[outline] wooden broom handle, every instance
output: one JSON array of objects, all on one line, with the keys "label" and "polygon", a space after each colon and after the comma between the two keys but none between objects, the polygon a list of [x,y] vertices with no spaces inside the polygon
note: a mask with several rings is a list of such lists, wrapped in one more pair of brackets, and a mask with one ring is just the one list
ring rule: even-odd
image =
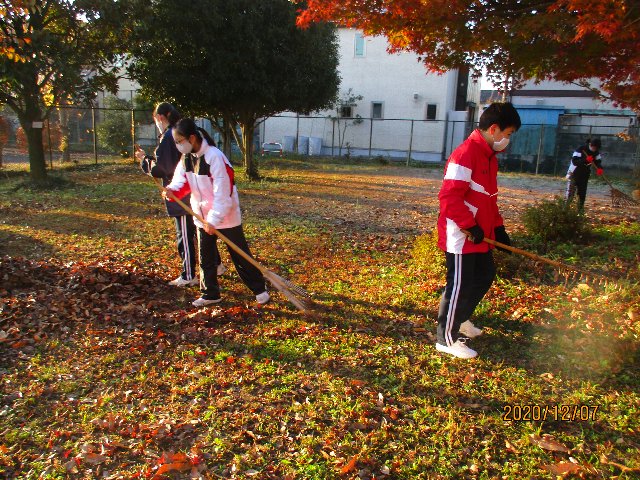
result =
[{"label": "wooden broom handle", "polygon": [[196,213],[187,205],[174,195],[172,191],[166,188],[161,184],[162,180],[158,178],[156,184],[160,190],[161,190],[174,201],[180,205],[184,210],[204,224],[208,224],[213,230],[215,234],[237,253],[250,263],[261,271],[261,273],[265,274],[269,272],[267,269],[245,252],[217,229],[203,219],[202,216]]},{"label": "wooden broom handle", "polygon": [[[489,238],[485,236],[483,239],[484,242],[499,248],[507,250],[528,257],[537,261],[541,261],[550,265],[564,269],[575,269],[572,267],[564,264],[532,253],[515,247],[498,242]],[[469,237],[472,237],[471,233],[466,230],[462,229],[460,230]]]}]

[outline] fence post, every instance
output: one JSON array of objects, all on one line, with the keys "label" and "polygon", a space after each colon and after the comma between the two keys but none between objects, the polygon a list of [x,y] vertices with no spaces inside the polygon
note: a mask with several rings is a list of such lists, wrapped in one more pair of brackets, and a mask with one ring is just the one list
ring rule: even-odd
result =
[{"label": "fence post", "polygon": [[298,154],[299,137],[299,114],[300,113],[296,112],[296,137],[294,147],[294,153],[297,154]]},{"label": "fence post", "polygon": [[51,139],[50,122],[49,114],[47,117],[47,130],[48,134],[49,152],[50,164],[50,168],[53,169],[52,154],[52,143]]},{"label": "fence post", "polygon": [[411,122],[410,135],[410,139],[408,152],[407,161],[407,168],[410,164],[410,163],[412,152],[412,144],[414,128],[414,121],[412,118]]},{"label": "fence post", "polygon": [[96,166],[98,163],[98,159],[97,138],[96,126],[95,109],[93,102],[91,106],[92,122],[93,146],[95,162]]},{"label": "fence post", "polygon": [[542,151],[542,147],[544,139],[544,124],[540,124],[540,134],[538,150],[536,165],[535,174],[537,175],[539,170],[540,156],[541,158]]},{"label": "fence post", "polygon": [[371,159],[372,141],[373,123],[373,118],[370,118],[370,131],[369,146],[369,150],[368,154],[369,160]]},{"label": "fence post", "polygon": [[448,120],[444,120],[445,124],[444,128],[443,147],[442,153],[441,156],[441,161],[445,161],[446,159],[447,145],[447,138],[449,127],[449,122]]},{"label": "fence post", "polygon": [[336,123],[335,118],[332,118],[332,134],[331,157],[333,160],[334,156],[334,152],[335,134],[335,125]]},{"label": "fence post", "polygon": [[131,158],[135,160],[135,155],[134,157],[135,151],[135,111],[132,107],[131,112],[131,141],[132,151]]}]

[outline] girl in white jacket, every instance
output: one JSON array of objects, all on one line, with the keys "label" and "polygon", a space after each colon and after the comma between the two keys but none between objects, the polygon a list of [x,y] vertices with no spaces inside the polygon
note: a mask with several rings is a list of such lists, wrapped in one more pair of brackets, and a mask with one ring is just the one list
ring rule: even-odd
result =
[{"label": "girl in white jacket", "polygon": [[[241,214],[237,189],[235,185],[233,167],[205,130],[197,127],[192,119],[184,118],[177,123],[172,132],[176,146],[183,155],[174,173],[172,181],[166,188],[180,199],[190,193],[190,201],[192,210],[207,222],[203,224],[198,218],[193,219],[198,229],[201,297],[194,301],[193,305],[199,307],[217,303],[221,300],[216,268],[219,261],[216,246],[217,237],[212,227],[218,230],[249,255],[251,255],[242,227]],[[241,279],[254,294],[258,303],[263,304],[269,302],[270,296],[266,289],[264,277],[259,270],[228,246],[230,256]]]}]

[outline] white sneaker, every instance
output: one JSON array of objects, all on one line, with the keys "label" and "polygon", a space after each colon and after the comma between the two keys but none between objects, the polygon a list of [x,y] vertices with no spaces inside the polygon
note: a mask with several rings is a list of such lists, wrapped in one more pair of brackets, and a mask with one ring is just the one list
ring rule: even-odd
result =
[{"label": "white sneaker", "polygon": [[447,346],[436,343],[436,351],[447,353],[459,358],[469,359],[477,356],[477,352],[474,350],[466,346],[464,338],[459,338],[453,345]]},{"label": "white sneaker", "polygon": [[201,297],[192,302],[192,305],[196,307],[201,307],[210,305],[218,303],[222,301],[222,299],[221,298],[215,299],[206,299]]},{"label": "white sneaker", "polygon": [[183,287],[184,286],[191,286],[196,285],[199,283],[199,279],[197,277],[190,280],[186,280],[180,276],[175,279],[169,282],[168,281],[168,285]]},{"label": "white sneaker", "polygon": [[265,304],[269,302],[271,297],[267,290],[259,294],[257,296],[256,294],[256,299],[257,303],[261,304]]},{"label": "white sneaker", "polygon": [[463,322],[460,326],[459,332],[463,335],[469,338],[475,338],[483,333],[482,329],[476,327],[471,321],[467,320],[467,321]]},{"label": "white sneaker", "polygon": [[217,266],[217,276],[222,276],[227,270],[227,266],[222,263]]}]

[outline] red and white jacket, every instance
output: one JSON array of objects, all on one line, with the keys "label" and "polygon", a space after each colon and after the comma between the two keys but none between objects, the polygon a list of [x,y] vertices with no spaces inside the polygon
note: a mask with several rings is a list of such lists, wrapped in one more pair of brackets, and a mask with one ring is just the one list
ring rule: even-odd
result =
[{"label": "red and white jacket", "polygon": [[498,189],[497,182],[498,163],[495,152],[483,137],[480,131],[476,129],[461,145],[452,152],[445,166],[444,179],[439,193],[440,211],[438,222],[438,247],[447,252],[458,254],[487,252],[494,247],[485,242],[478,244],[469,241],[460,229],[468,229],[478,223],[487,238],[495,239],[494,229],[504,224],[498,209],[497,202]]},{"label": "red and white jacket", "polygon": [[[199,152],[183,155],[175,170],[172,181],[166,188],[172,191],[179,199],[191,193],[190,201],[192,210],[203,218],[208,223],[218,229],[232,228],[242,224],[237,188],[235,186],[233,169],[228,159],[218,148],[210,145],[203,139]],[[205,226],[194,216],[194,222],[200,229]]]}]

